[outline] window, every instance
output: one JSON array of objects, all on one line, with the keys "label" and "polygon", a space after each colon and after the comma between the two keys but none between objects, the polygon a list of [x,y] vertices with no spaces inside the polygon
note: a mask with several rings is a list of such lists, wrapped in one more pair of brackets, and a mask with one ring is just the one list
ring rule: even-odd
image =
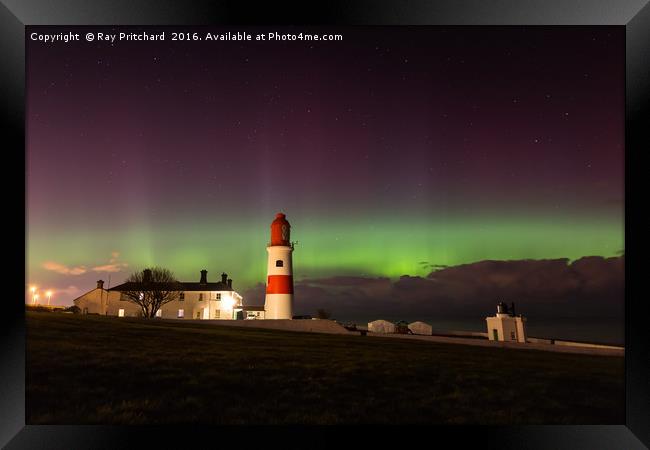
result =
[{"label": "window", "polygon": [[216,300],[221,300],[221,293],[217,293],[216,296]]},{"label": "window", "polygon": [[220,310],[215,310],[214,313],[214,317],[215,319],[219,319],[220,317]]},{"label": "window", "polygon": [[120,297],[120,301],[126,301],[127,299],[127,297],[125,293],[121,293]]},{"label": "window", "polygon": [[215,292],[211,292],[211,300],[221,300],[221,293]]},{"label": "window", "polygon": [[179,301],[183,301],[185,298],[185,294],[184,292],[180,292],[179,299]]},{"label": "window", "polygon": [[198,300],[201,301],[203,300],[203,293],[199,293],[199,297]]},{"label": "window", "polygon": [[498,340],[498,333],[497,329],[493,329],[493,338],[494,340]]},{"label": "window", "polygon": [[178,312],[178,316],[176,317],[180,318],[184,318],[184,309],[179,309]]},{"label": "window", "polygon": [[276,260],[276,264],[275,262],[276,267],[283,267],[283,261],[281,260]]},{"label": "window", "polygon": [[125,313],[125,310],[123,309],[119,309],[118,312],[118,317],[124,317]]},{"label": "window", "polygon": [[515,333],[513,330],[511,333],[511,340],[516,340]]},{"label": "window", "polygon": [[201,317],[201,311],[197,311],[196,316],[197,319],[200,319]]}]

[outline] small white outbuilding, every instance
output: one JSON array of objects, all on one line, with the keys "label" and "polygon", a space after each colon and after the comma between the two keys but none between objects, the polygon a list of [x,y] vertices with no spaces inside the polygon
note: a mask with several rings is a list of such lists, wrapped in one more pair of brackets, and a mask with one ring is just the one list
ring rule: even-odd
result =
[{"label": "small white outbuilding", "polygon": [[395,333],[396,329],[395,325],[391,322],[384,320],[376,320],[368,323],[368,331],[376,333],[385,333],[383,334]]},{"label": "small white outbuilding", "polygon": [[489,340],[500,341],[511,341],[522,343],[526,343],[526,330],[525,326],[526,318],[520,315],[518,317],[514,312],[514,302],[510,310],[505,303],[501,302],[497,304],[497,315],[486,318],[488,337]]},{"label": "small white outbuilding", "polygon": [[416,321],[408,325],[408,327],[411,331],[413,334],[420,335],[432,335],[432,326],[426,323],[420,321]]}]

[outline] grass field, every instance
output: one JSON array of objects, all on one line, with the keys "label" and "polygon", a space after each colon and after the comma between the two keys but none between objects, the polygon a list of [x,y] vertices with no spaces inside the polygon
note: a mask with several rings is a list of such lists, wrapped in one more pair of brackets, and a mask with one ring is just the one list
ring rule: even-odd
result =
[{"label": "grass field", "polygon": [[423,423],[436,424],[624,424],[624,358],[566,354],[529,350],[515,350],[355,336],[346,336],[217,327],[209,324],[36,312],[27,312],[26,396],[27,424],[151,424],[174,423],[257,424]]}]

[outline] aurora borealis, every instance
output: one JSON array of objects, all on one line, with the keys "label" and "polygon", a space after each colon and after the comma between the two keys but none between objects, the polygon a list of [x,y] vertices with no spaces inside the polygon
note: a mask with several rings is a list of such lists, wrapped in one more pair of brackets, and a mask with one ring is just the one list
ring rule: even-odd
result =
[{"label": "aurora borealis", "polygon": [[[27,282],[55,290],[54,304],[68,304],[101,278],[117,285],[133,270],[156,264],[170,268],[181,280],[196,280],[204,267],[212,280],[227,271],[240,293],[265,280],[268,228],[276,212],[286,212],[297,244],[293,262],[296,279],[344,276],[374,277],[427,276],[435,266],[451,266],[485,260],[537,259],[619,255],[624,249],[624,30],[619,27],[392,27],[309,28],[321,32],[342,33],[342,42],[91,42],[46,43],[27,40]],[[109,27],[27,27],[31,32],[110,31]],[[246,32],[303,31],[307,28],[249,28]],[[243,28],[196,28],[220,33]]]}]

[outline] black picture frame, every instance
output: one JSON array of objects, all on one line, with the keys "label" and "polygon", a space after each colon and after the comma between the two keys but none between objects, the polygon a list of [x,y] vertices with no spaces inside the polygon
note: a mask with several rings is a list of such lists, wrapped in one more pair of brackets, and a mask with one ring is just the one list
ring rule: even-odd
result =
[{"label": "black picture frame", "polygon": [[[626,279],[625,331],[626,425],[466,427],[355,427],[344,430],[321,427],[286,428],[258,427],[252,430],[235,429],[224,432],[205,427],[25,426],[25,322],[23,297],[18,280],[26,275],[14,261],[6,271],[11,291],[5,293],[2,315],[0,406],[0,444],[9,448],[131,448],[135,447],[186,448],[201,441],[211,446],[221,446],[226,436],[244,446],[265,445],[276,439],[298,448],[311,448],[316,446],[389,444],[390,438],[398,445],[410,445],[416,440],[425,439],[432,447],[447,440],[455,447],[474,446],[507,448],[600,449],[624,448],[635,449],[650,445],[650,342],[643,312],[644,296],[631,296],[632,289],[640,283],[633,272],[645,242],[640,229],[643,223],[630,202],[641,202],[632,185],[639,177],[633,172],[643,170],[639,160],[650,147],[648,106],[650,102],[650,8],[647,0],[415,0],[407,2],[371,0],[340,0],[316,3],[288,4],[211,1],[149,0],[112,1],[108,0],[72,0],[52,2],[45,0],[3,0],[0,6],[0,50],[2,64],[0,88],[5,105],[2,118],[6,143],[3,154],[12,158],[6,162],[4,184],[7,229],[22,226],[18,217],[26,218],[26,200],[18,195],[18,182],[25,173],[25,25],[257,25],[261,24],[348,25],[618,25],[626,28],[626,101],[625,236],[633,238],[633,245],[626,245]],[[6,240],[16,240],[6,231]]]}]

